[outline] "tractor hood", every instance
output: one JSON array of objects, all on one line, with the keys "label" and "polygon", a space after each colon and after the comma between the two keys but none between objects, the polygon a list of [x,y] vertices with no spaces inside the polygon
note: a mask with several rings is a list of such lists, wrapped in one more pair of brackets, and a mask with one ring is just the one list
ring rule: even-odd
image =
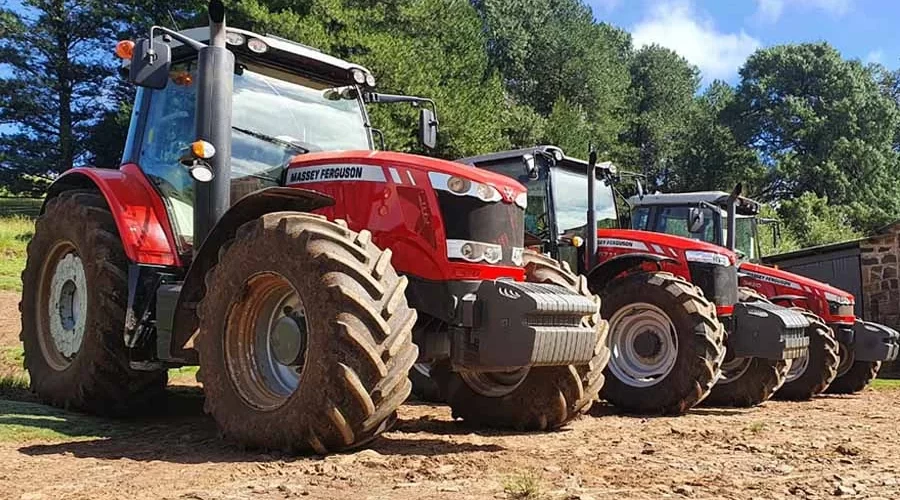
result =
[{"label": "tractor hood", "polygon": [[732,266],[737,262],[736,254],[720,246],[694,239],[662,233],[624,229],[599,229],[598,234],[598,246],[621,246],[628,245],[634,250],[644,251],[676,258],[680,258],[685,251],[692,251],[707,252],[725,256]]},{"label": "tractor hood", "polygon": [[[287,184],[294,183],[290,177],[293,168],[320,165],[333,165],[337,167],[370,166],[382,167],[383,175],[388,178],[393,178],[395,183],[416,182],[411,176],[402,174],[410,170],[423,173],[434,182],[434,174],[446,180],[446,176],[457,177],[495,188],[500,194],[502,202],[508,204],[515,203],[518,197],[520,203],[524,203],[526,188],[514,179],[487,170],[470,168],[470,166],[446,160],[404,153],[366,150],[353,151],[321,152],[298,155],[291,159],[287,169]],[[365,176],[367,171],[358,169],[347,168],[341,170],[340,175],[351,176],[357,174]],[[343,177],[348,180],[353,177]]]},{"label": "tractor hood", "polygon": [[851,305],[855,303],[854,296],[847,292],[825,283],[772,267],[748,262],[744,262],[739,265],[739,272],[747,274],[751,278],[766,282],[786,288],[796,290],[796,294],[801,295],[813,294],[823,298],[827,301]]}]

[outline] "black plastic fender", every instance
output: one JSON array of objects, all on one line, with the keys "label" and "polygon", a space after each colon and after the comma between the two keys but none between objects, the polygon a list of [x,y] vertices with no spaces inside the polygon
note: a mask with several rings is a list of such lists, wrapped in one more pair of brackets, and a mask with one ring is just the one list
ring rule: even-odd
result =
[{"label": "black plastic fender", "polygon": [[[157,333],[160,359],[191,363],[196,362],[196,353],[192,350],[185,350],[184,346],[199,327],[196,311],[197,305],[205,292],[204,280],[207,273],[218,261],[218,252],[222,245],[233,238],[238,228],[245,223],[258,218],[268,213],[285,211],[306,212],[334,205],[334,199],[318,192],[305,189],[281,187],[270,187],[252,193],[238,200],[218,221],[194,256],[183,282],[175,289],[167,290],[170,295],[177,294],[177,300],[168,302],[175,306],[169,308],[170,318],[157,317],[158,329]],[[167,324],[172,326],[168,332],[162,327]],[[159,293],[167,293],[161,289]]]},{"label": "black plastic fender", "polygon": [[615,257],[597,265],[586,274],[591,292],[598,293],[611,281],[620,274],[648,262],[656,264],[659,269],[661,262],[669,262],[678,263],[679,261],[673,258],[661,255],[649,253],[630,253]]}]

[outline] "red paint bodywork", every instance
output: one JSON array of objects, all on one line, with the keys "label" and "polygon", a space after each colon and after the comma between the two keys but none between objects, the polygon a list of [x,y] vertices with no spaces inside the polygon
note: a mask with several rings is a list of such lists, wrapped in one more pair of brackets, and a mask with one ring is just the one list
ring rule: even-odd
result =
[{"label": "red paint bodywork", "polygon": [[[685,255],[685,251],[690,250],[702,251],[715,253],[727,257],[731,265],[735,265],[737,260],[735,254],[720,247],[703,241],[662,233],[624,229],[599,229],[598,238],[597,263],[601,264],[613,258],[633,253],[645,253],[664,256],[674,260],[663,261],[659,265],[659,269],[671,273],[688,281],[692,281],[690,272]],[[717,306],[717,313],[721,316],[726,316],[732,314],[734,306]],[[657,264],[648,263],[642,268],[647,271],[657,271]],[[612,245],[610,240],[621,242],[631,242],[633,246]]]},{"label": "red paint bodywork", "polygon": [[68,170],[57,179],[56,185],[74,184],[83,186],[85,178],[98,188],[105,198],[115,220],[126,255],[131,261],[141,264],[172,266],[181,266],[182,262],[178,253],[172,229],[162,199],[138,166],[133,164],[125,164],[120,169],[76,168]]},{"label": "red paint bodywork", "polygon": [[525,187],[508,177],[454,162],[409,154],[379,151],[343,151],[300,155],[291,160],[289,169],[335,165],[363,165],[380,167],[384,175],[384,182],[348,180],[292,184],[290,178],[285,185],[307,188],[329,195],[335,199],[335,205],[316,211],[331,219],[344,219],[353,231],[368,229],[372,234],[374,243],[381,248],[390,248],[393,254],[392,262],[397,272],[435,281],[460,280],[488,280],[502,278],[524,279],[524,269],[517,267],[467,263],[447,259],[445,228],[436,195],[427,173],[435,172],[459,176],[497,188],[504,198],[498,203],[513,203],[516,196],[525,191]]},{"label": "red paint bodywork", "polygon": [[739,271],[748,271],[771,279],[758,278],[751,275],[741,274],[739,281],[739,285],[753,288],[766,297],[775,297],[781,295],[788,295],[803,296],[804,300],[794,301],[786,305],[806,308],[822,318],[827,324],[836,324],[853,325],[856,316],[850,315],[843,316],[831,314],[825,295],[826,292],[848,300],[855,304],[855,299],[852,294],[824,283],[799,275],[775,268],[755,263],[747,262],[740,264]]}]

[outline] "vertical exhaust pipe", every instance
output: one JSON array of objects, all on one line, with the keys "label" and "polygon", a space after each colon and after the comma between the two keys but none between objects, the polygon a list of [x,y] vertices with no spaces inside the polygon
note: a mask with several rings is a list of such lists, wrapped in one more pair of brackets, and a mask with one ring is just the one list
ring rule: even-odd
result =
[{"label": "vertical exhaust pipe", "polygon": [[596,265],[597,255],[597,214],[595,209],[596,189],[596,175],[597,153],[592,143],[589,147],[589,156],[587,176],[588,182],[588,207],[587,212],[585,262],[587,271],[591,270]]},{"label": "vertical exhaust pipe", "polygon": [[737,202],[742,192],[742,184],[738,183],[729,196],[727,200],[727,221],[726,246],[730,251],[735,251],[736,247],[736,208]]},{"label": "vertical exhaust pipe", "polygon": [[210,182],[194,182],[195,195],[194,208],[194,248],[196,253],[209,233],[230,205],[232,107],[234,56],[226,47],[225,5],[221,0],[211,0],[208,6],[210,37],[209,45],[199,50],[196,107],[196,138],[211,143],[216,151],[209,163],[214,175]]}]

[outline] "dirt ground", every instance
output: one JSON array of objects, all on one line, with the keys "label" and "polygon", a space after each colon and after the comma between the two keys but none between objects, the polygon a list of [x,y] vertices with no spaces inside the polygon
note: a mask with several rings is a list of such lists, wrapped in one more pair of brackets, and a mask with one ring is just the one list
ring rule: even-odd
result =
[{"label": "dirt ground", "polygon": [[[791,498],[900,498],[900,389],[869,390],[857,396],[820,398],[808,403],[769,402],[759,408],[744,410],[704,408],[678,418],[643,418],[619,415],[609,406],[596,405],[592,413],[559,432],[532,434],[475,431],[452,421],[447,408],[411,402],[401,409],[397,425],[363,452],[325,457],[292,457],[244,451],[218,440],[213,423],[202,414],[202,399],[196,388],[174,388],[163,416],[128,422],[103,420],[60,411],[23,400],[0,401],[0,498],[31,500],[79,498],[260,499],[302,498],[411,500],[416,499],[602,499],[711,498],[722,499]],[[13,335],[0,330],[3,341],[17,338],[17,317]],[[7,327],[9,307],[2,305],[2,329]]]}]

